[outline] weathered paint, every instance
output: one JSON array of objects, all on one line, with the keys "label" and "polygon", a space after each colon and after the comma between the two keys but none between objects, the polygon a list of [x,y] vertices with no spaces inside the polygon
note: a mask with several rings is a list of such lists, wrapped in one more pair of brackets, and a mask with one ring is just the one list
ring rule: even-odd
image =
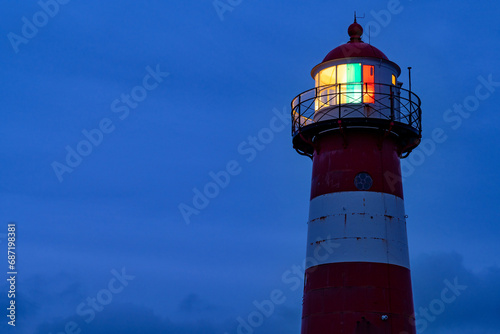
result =
[{"label": "weathered paint", "polygon": [[373,184],[369,191],[388,193],[403,198],[403,191],[401,178],[400,159],[398,153],[398,145],[396,139],[391,136],[383,137],[384,134],[366,130],[350,129],[341,136],[338,132],[331,132],[323,135],[317,139],[318,150],[314,153],[311,190],[311,199],[321,195],[335,192],[358,191],[354,183],[354,179],[358,173],[363,172],[369,173],[373,180]]},{"label": "weathered paint", "polygon": [[[310,202],[310,219],[308,223],[307,251],[308,267],[320,264],[344,262],[372,262],[393,264],[409,268],[409,260],[404,206],[403,199],[390,194],[361,191],[356,192],[344,192],[328,194],[316,197]],[[334,250],[326,255],[319,256],[315,255],[320,253],[318,240],[324,240],[335,246]]]},{"label": "weathered paint", "polygon": [[[407,268],[395,265],[379,263],[351,262],[328,264],[313,267],[306,270],[303,304],[302,333],[314,334],[349,333],[377,333],[392,334],[415,333],[410,272]],[[387,320],[382,320],[382,315],[388,315]]]},{"label": "weathered paint", "polygon": [[[313,170],[308,228],[306,272],[304,292],[302,334],[339,333],[415,333],[406,225],[400,167],[398,138],[390,134],[370,129],[347,129],[343,131],[333,131],[322,134],[315,139],[317,149],[313,157]],[[362,191],[355,187],[355,176],[363,172],[369,174],[373,181],[370,188]],[[320,252],[325,242],[330,252]],[[382,315],[388,315],[388,320],[382,320]]]},{"label": "weathered paint", "polygon": [[309,217],[309,221],[335,214],[352,214],[356,213],[373,214],[381,216],[387,215],[402,219],[405,217],[404,204],[403,200],[399,197],[388,193],[367,191],[345,191],[326,194],[316,197],[310,201]]}]

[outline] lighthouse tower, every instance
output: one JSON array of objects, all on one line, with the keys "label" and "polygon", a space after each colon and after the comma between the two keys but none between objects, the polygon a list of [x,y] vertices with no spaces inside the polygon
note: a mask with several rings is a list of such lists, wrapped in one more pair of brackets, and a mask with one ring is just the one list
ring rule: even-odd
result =
[{"label": "lighthouse tower", "polygon": [[[421,110],[419,97],[402,86],[398,79],[402,69],[377,48],[361,40],[363,29],[356,21],[348,27],[350,41],[332,50],[321,63],[312,69],[315,87],[295,97],[292,102],[292,127],[293,145],[297,152],[311,158],[313,162],[307,244],[307,257],[304,284],[302,323],[302,334],[351,334],[358,333],[415,334],[414,316],[400,160],[406,157],[421,141]],[[321,248],[328,244],[328,256]]]}]

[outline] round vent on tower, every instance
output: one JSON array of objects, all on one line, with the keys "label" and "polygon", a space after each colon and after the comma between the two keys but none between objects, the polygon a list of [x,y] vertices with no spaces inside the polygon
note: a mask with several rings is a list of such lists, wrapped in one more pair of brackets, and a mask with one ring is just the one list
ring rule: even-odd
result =
[{"label": "round vent on tower", "polygon": [[365,172],[360,172],[362,173],[357,174],[354,180],[355,187],[359,190],[368,190],[372,187],[373,183],[373,179],[372,178],[369,174]]}]

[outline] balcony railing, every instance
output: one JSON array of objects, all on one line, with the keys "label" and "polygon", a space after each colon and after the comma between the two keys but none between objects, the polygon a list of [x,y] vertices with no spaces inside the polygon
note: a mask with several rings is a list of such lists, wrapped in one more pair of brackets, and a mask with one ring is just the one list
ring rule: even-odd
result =
[{"label": "balcony railing", "polygon": [[351,83],[347,84],[339,84],[317,87],[301,93],[292,100],[292,136],[296,136],[307,128],[322,122],[349,119],[363,120],[363,124],[370,126],[370,120],[377,124],[381,124],[381,120],[386,120],[390,123],[401,125],[408,128],[418,136],[421,136],[421,102],[419,97],[412,92],[397,86],[377,83]]}]

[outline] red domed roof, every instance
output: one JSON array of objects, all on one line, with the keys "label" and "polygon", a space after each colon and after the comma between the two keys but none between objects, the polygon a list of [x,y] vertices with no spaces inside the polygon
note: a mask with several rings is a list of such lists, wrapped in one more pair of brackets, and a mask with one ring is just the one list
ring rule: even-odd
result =
[{"label": "red domed roof", "polygon": [[366,57],[377,58],[381,59],[388,60],[387,56],[382,52],[378,49],[369,44],[362,42],[353,43],[349,42],[338,47],[329,52],[322,62],[324,62],[336,59],[351,57]]},{"label": "red domed roof", "polygon": [[366,57],[377,58],[381,59],[388,60],[387,56],[382,52],[378,49],[371,45],[361,41],[361,36],[363,33],[363,28],[356,21],[348,27],[348,33],[350,37],[350,41],[347,43],[337,47],[328,53],[322,62],[325,62],[336,59],[352,57]]}]

